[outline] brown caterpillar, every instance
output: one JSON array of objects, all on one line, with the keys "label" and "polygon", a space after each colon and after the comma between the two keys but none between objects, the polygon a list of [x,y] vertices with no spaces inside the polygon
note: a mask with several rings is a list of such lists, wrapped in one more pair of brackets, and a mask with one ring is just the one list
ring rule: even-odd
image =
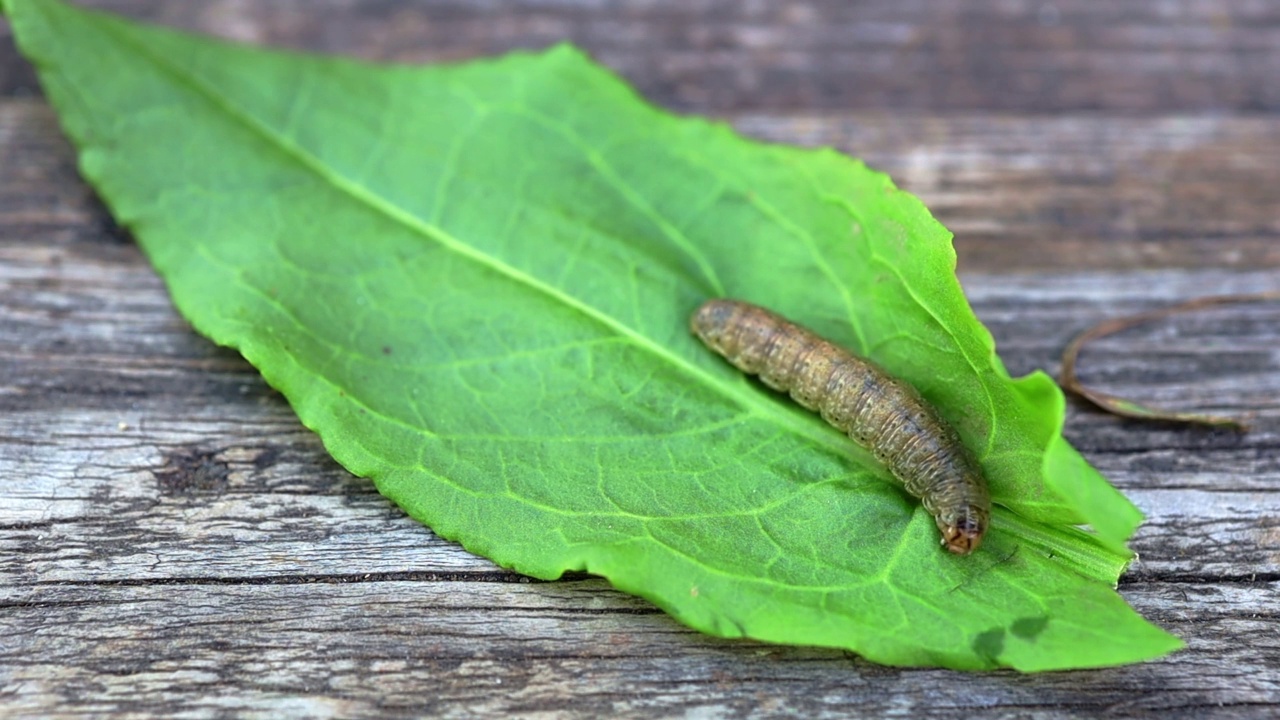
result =
[{"label": "brown caterpillar", "polygon": [[988,526],[991,504],[981,468],[950,425],[909,385],[894,378],[878,366],[761,307],[735,300],[716,299],[705,302],[691,317],[691,330],[708,346],[744,372],[757,375],[771,388],[786,391],[805,408],[819,411],[822,417],[872,453],[934,517],[947,551],[964,555],[977,549]]}]

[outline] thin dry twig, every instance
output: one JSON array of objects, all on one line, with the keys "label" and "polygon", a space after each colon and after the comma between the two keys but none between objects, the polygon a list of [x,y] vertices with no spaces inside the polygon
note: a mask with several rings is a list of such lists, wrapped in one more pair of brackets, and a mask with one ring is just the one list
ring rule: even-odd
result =
[{"label": "thin dry twig", "polygon": [[1105,411],[1123,417],[1148,420],[1196,424],[1230,428],[1243,432],[1249,429],[1244,419],[1196,413],[1167,411],[1149,407],[1120,397],[1086,387],[1077,378],[1075,368],[1078,354],[1086,342],[1115,333],[1128,328],[1176,314],[1219,305],[1280,300],[1280,292],[1260,293],[1202,297],[1160,309],[1136,314],[1103,322],[1085,331],[1072,340],[1064,351],[1062,358],[1061,384],[1063,388],[1084,398]]}]

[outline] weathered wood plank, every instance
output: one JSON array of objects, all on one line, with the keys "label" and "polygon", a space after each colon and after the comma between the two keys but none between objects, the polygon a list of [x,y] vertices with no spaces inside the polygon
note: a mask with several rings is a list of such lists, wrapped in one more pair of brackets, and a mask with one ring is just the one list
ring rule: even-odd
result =
[{"label": "weathered wood plank", "polygon": [[[762,139],[838,147],[889,173],[900,186],[920,196],[933,213],[957,235],[956,245],[962,271],[1062,271],[1070,269],[1122,270],[1167,267],[1280,268],[1280,218],[1272,189],[1280,186],[1280,117],[1175,119],[960,117],[904,118],[878,113],[851,113],[844,116],[737,116],[733,120],[742,131]],[[77,176],[72,151],[58,131],[52,111],[39,99],[0,102],[0,166],[10,170],[0,175],[0,223],[11,235],[39,231],[47,254],[24,260],[36,266],[62,256],[58,246],[109,227],[111,236],[127,242]],[[99,242],[73,246],[76,253],[95,255],[105,262],[132,258],[132,249]]]},{"label": "weathered wood plank", "polygon": [[1280,184],[1280,117],[1238,118],[1127,118],[1080,116],[1045,118],[968,115],[923,118],[855,113],[841,116],[734,116],[735,126],[750,134],[776,141],[833,146],[889,173],[900,186],[920,196],[937,218],[956,234],[961,270],[1052,270],[1088,268],[1106,271],[1160,267],[1280,267],[1280,216],[1273,188]]},{"label": "weathered wood plank", "polygon": [[[276,0],[254,3],[231,0],[178,3],[161,0],[77,0],[84,5],[117,11],[132,17],[260,43],[411,62],[456,60],[573,40],[622,73],[645,94],[664,106],[705,112],[883,109],[935,112],[981,110],[1054,114],[1073,111],[1116,113],[1183,112],[1275,112],[1280,105],[1280,5],[1266,0],[1185,0],[1179,3],[1013,0],[977,3],[966,0],[807,0],[780,2],[613,0],[517,0],[502,3],[443,0],[394,3],[359,0]],[[11,56],[0,56],[0,93],[34,92],[30,71],[17,71]]]},{"label": "weathered wood plank", "polygon": [[357,583],[114,586],[46,585],[24,605],[0,614],[0,660],[9,675],[7,709],[46,717],[55,708],[68,718],[117,712],[210,715],[226,709],[324,718],[418,713],[445,716],[567,712],[587,717],[691,715],[716,717],[761,714],[800,717],[928,717],[1041,716],[1075,713],[1098,718],[1157,711],[1165,717],[1248,717],[1276,702],[1279,652],[1274,615],[1259,617],[1248,609],[1267,606],[1280,588],[1276,583],[1211,588],[1189,583],[1133,588],[1127,594],[1136,606],[1192,640],[1190,649],[1165,661],[1123,668],[1026,676],[1003,672],[980,675],[878,667],[836,651],[719,640],[688,631],[640,601],[614,592],[599,580],[542,584],[377,580]]},{"label": "weathered wood plank", "polygon": [[[0,521],[0,546],[13,551],[0,560],[0,600],[9,599],[23,582],[68,581],[105,582],[145,579],[240,578],[297,575],[327,577],[410,572],[442,574],[491,573],[497,569],[432,536],[394,510],[364,482],[349,477],[326,459],[316,439],[303,435],[282,409],[275,423],[258,423],[240,411],[225,424],[190,417],[122,432],[99,414],[76,418],[85,424],[77,428],[68,414],[37,417],[26,414],[0,424],[0,470],[8,479]],[[1132,571],[1137,578],[1267,578],[1280,574],[1280,532],[1273,521],[1280,513],[1273,439],[1225,453],[1250,488],[1240,490],[1221,473],[1198,474],[1194,448],[1177,451],[1191,462],[1167,466],[1162,472],[1109,468],[1111,456],[1085,452],[1149,517],[1134,543],[1142,558]],[[47,432],[57,444],[30,445],[26,434]],[[253,459],[276,458],[292,453],[299,463],[254,464]]]}]

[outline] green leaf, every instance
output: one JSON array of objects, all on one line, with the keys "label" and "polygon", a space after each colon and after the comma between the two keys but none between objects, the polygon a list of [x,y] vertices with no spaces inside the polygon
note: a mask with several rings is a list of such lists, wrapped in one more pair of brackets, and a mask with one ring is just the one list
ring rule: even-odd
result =
[{"label": "green leaf", "polygon": [[[1138,617],[1111,588],[1130,555],[1122,548],[1141,516],[1062,439],[1063,396],[1043,373],[1011,381],[958,287],[949,233],[885,176],[837,153],[755,144],[719,124],[670,116],[641,102],[625,84],[570,47],[450,67],[389,67],[242,47],[134,24],[48,0],[4,0],[16,35],[80,152],[80,167],[167,281],[177,306],[200,332],[243,353],[319,435],[335,458],[441,535],[515,570],[545,579],[584,569],[649,599],[692,627],[718,635],[848,648],[881,663],[1027,670],[1110,665],[1159,656],[1181,643]],[[938,404],[980,456],[999,507],[983,549],[968,558],[943,553],[931,518],[835,429],[737,372],[690,337],[686,319],[700,302],[714,296],[739,297],[773,308],[882,363]]]}]

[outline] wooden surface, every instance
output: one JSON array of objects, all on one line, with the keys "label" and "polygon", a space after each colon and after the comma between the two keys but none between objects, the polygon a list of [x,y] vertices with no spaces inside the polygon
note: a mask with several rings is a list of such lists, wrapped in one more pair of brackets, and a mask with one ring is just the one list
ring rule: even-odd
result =
[{"label": "wooden surface", "polygon": [[[1187,640],[1190,649],[1163,660],[1124,668],[1036,675],[883,668],[841,652],[719,640],[692,633],[647,604],[588,576],[535,584],[440,540],[338,467],[245,361],[193,334],[172,309],[159,279],[75,173],[73,153],[8,37],[0,39],[0,717],[135,715],[353,717],[506,713],[595,716],[1261,717],[1280,715],[1280,302],[1220,308],[1129,331],[1085,350],[1081,376],[1116,392],[1184,408],[1257,413],[1250,435],[1132,423],[1072,403],[1066,436],[1149,516],[1132,545],[1142,554],[1119,588],[1137,611]],[[136,17],[258,42],[404,61],[455,60],[571,38],[617,69],[660,106],[728,119],[750,134],[780,141],[835,145],[889,172],[956,232],[962,280],[1011,371],[1057,370],[1058,354],[1072,335],[1098,320],[1198,295],[1280,289],[1280,3],[1261,0],[1159,2],[898,0],[808,2],[520,0],[508,3],[275,0],[271,2],[112,0],[89,3]]]}]

